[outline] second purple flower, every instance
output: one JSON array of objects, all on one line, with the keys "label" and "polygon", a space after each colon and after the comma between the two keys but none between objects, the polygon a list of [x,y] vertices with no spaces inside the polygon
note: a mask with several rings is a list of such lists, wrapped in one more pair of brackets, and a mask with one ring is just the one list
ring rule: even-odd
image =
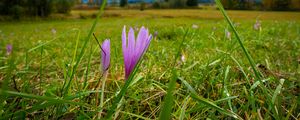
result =
[{"label": "second purple flower", "polygon": [[102,48],[101,55],[102,70],[103,74],[104,73],[107,71],[110,65],[110,41],[107,39],[102,43],[101,48]]},{"label": "second purple flower", "polygon": [[128,33],[128,37],[126,34],[126,27],[124,26],[122,34],[122,47],[124,59],[125,69],[125,79],[127,80],[129,76],[132,72],[138,62],[143,54],[144,54],[148,47],[152,38],[152,35],[148,33],[150,32],[145,27],[141,27],[136,39],[135,38],[135,34],[133,28],[130,28],[129,32]]}]

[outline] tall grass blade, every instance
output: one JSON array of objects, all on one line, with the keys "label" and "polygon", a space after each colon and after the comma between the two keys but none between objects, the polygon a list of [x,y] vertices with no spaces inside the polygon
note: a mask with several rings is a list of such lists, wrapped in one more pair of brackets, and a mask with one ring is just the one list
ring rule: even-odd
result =
[{"label": "tall grass blade", "polygon": [[[169,83],[168,84],[167,94],[164,100],[162,108],[160,112],[159,120],[167,120],[171,119],[171,113],[173,105],[174,99],[173,94],[174,88],[175,90],[176,80],[178,77],[176,69],[174,66],[172,69],[172,77]],[[179,44],[177,49],[177,53],[174,60],[173,65],[175,66],[176,62],[180,55],[181,49],[182,51],[183,44],[189,31],[189,29],[187,29],[180,44]]]},{"label": "tall grass blade", "polygon": [[[228,74],[230,69],[230,66],[227,66],[225,72],[225,74],[223,82],[224,87],[224,91],[223,91],[226,97],[230,97],[229,91],[228,90],[227,85],[228,81],[227,83]],[[232,112],[233,108],[232,110],[232,104],[230,99],[226,102],[228,102],[229,107]]]},{"label": "tall grass blade", "polygon": [[85,40],[83,44],[83,46],[79,54],[79,55],[76,60],[74,67],[72,71],[72,73],[68,82],[66,81],[64,82],[67,82],[66,87],[64,85],[62,89],[63,90],[62,93],[63,91],[63,96],[67,94],[69,90],[70,84],[74,77],[74,72],[76,72],[78,66],[81,61],[82,58],[85,52],[86,46],[87,48],[87,43],[88,43],[91,37],[93,32],[100,17],[103,13],[107,0],[103,0],[103,2],[97,15],[96,19],[93,24],[88,34],[88,35]]},{"label": "tall grass blade", "polygon": [[262,75],[258,72],[255,66],[255,64],[251,56],[245,47],[240,37],[240,36],[237,31],[232,22],[225,11],[220,1],[221,0],[215,0],[216,3],[221,12],[225,18],[225,20],[226,20],[233,31],[238,41],[238,42],[246,56],[251,66],[251,67],[253,70],[257,79],[260,80]]},{"label": "tall grass blade", "polygon": [[[232,99],[237,98],[237,96],[231,96],[227,98],[222,99],[212,102],[211,101],[201,97],[197,95],[196,91],[192,88],[190,84],[184,80],[180,78],[178,79],[182,81],[182,82],[188,89],[191,93],[191,97],[196,100],[200,103],[204,104],[226,115],[228,115],[237,119],[242,119],[242,118],[233,112],[231,111],[224,110],[224,109],[220,107],[215,104],[216,103],[224,101],[228,101]],[[196,110],[198,110],[197,108]]]},{"label": "tall grass blade", "polygon": [[242,118],[233,112],[231,111],[226,110],[218,106],[212,102],[206,99],[199,96],[196,96],[198,95],[192,93],[191,96],[192,98],[196,100],[200,103],[204,104],[222,113],[229,116],[234,117],[232,118],[243,120]]},{"label": "tall grass blade", "polygon": [[140,61],[141,61],[140,59],[133,71],[130,75],[126,81],[124,85],[121,89],[121,90],[117,95],[113,102],[113,103],[106,116],[105,119],[112,119],[113,114],[115,113],[118,106],[121,100],[125,94],[129,87],[131,83],[134,79],[134,77],[140,65]]},{"label": "tall grass blade", "polygon": [[183,106],[181,108],[180,117],[179,115],[179,120],[184,120],[186,111],[187,104],[190,98],[190,95],[189,95],[184,99]]},{"label": "tall grass blade", "polygon": [[0,92],[6,93],[9,96],[17,96],[27,98],[39,100],[51,102],[59,104],[69,104],[83,106],[87,107],[91,107],[90,105],[78,102],[75,102],[68,100],[56,98],[51,97],[41,96],[30,94],[18,92],[5,90],[0,89]]},{"label": "tall grass blade", "polygon": [[276,99],[278,95],[278,93],[279,95],[282,89],[282,85],[283,86],[285,80],[284,79],[280,79],[280,84],[277,86],[272,98],[272,103],[274,104]]}]

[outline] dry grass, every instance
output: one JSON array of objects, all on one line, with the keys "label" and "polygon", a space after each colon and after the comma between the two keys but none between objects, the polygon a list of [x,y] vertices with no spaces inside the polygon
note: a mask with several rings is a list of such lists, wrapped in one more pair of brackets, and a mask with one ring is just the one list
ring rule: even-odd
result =
[{"label": "dry grass", "polygon": [[[187,18],[208,19],[223,19],[223,18],[218,10],[208,10],[186,9],[171,9],[149,10],[142,11],[138,10],[122,10],[118,9],[116,10],[106,10],[104,16],[107,17],[141,17],[158,18],[162,17],[163,18],[188,17]],[[236,19],[256,19],[258,18],[262,20],[300,20],[300,12],[290,12],[258,11],[248,11],[232,10],[228,12],[231,18]],[[93,16],[98,11],[94,10],[84,10],[86,11],[78,10],[74,10],[71,14],[72,17],[80,17],[80,15]]]}]

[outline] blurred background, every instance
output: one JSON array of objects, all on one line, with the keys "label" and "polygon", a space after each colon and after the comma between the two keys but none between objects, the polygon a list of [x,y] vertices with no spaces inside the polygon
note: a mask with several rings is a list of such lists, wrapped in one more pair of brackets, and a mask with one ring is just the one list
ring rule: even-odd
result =
[{"label": "blurred background", "polygon": [[[19,19],[25,17],[32,16],[47,17],[52,15],[58,17],[58,16],[62,17],[61,14],[70,16],[72,10],[97,10],[101,4],[102,4],[103,0],[0,0],[0,20],[11,19]],[[214,0],[108,0],[106,9],[136,9],[142,11],[146,9],[205,9],[203,10],[212,9],[216,9],[215,5]],[[225,8],[225,9],[236,10],[247,10],[270,11],[300,11],[300,0],[221,0]],[[84,17],[79,15],[78,17]]]}]

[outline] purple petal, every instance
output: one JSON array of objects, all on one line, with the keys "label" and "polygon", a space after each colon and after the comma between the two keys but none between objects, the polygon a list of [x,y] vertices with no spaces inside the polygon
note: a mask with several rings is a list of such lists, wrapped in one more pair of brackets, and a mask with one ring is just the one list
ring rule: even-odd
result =
[{"label": "purple petal", "polygon": [[145,48],[143,51],[144,52],[147,50],[153,37],[152,37],[151,33],[147,40]]},{"label": "purple petal", "polygon": [[134,31],[131,27],[128,33],[128,41],[126,38],[126,29],[124,26],[122,36],[122,46],[124,58],[125,70],[125,79],[128,79],[129,76],[144,53],[148,47],[152,38],[152,35],[149,36],[149,31],[145,27],[141,27],[136,39],[135,41],[135,36]]},{"label": "purple petal", "polygon": [[9,55],[11,54],[12,50],[12,45],[10,44],[9,43],[6,47],[6,54]]},{"label": "purple petal", "polygon": [[134,60],[135,48],[135,37],[133,28],[130,28],[128,35],[128,46],[127,50],[128,48],[127,52],[128,58],[128,62],[126,63],[128,66],[128,71],[127,75],[129,76],[132,71],[134,67],[133,58]]},{"label": "purple petal", "polygon": [[102,46],[102,50],[104,51],[101,51],[102,57],[101,59],[102,67],[103,72],[107,71],[110,65],[110,43],[109,39],[107,39],[103,42]]},{"label": "purple petal", "polygon": [[125,73],[127,74],[128,73],[129,63],[128,65],[129,59],[128,50],[127,43],[126,28],[126,26],[123,27],[122,38],[122,48],[124,59]]},{"label": "purple petal", "polygon": [[127,44],[126,31],[126,26],[123,27],[122,36],[122,46],[123,54],[126,53]]},{"label": "purple petal", "polygon": [[136,44],[136,48],[135,52],[136,50],[135,57],[138,58],[134,60],[134,64],[136,64],[139,58],[143,52],[143,50],[147,41],[148,35],[148,30],[143,27],[140,29],[140,31],[137,38]]}]

